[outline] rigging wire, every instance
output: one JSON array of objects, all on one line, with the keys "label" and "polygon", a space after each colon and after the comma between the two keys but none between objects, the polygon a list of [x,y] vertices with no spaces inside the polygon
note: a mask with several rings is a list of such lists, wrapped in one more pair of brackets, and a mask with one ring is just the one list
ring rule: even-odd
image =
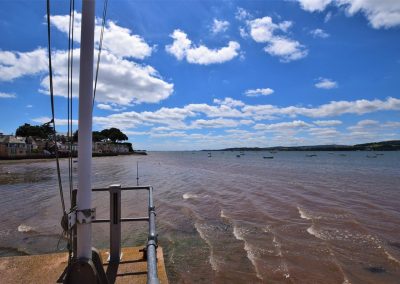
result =
[{"label": "rigging wire", "polygon": [[103,38],[104,30],[105,26],[107,9],[108,5],[108,0],[104,0],[103,14],[102,19],[102,25],[100,37],[98,54],[96,70],[94,86],[93,99],[92,107],[94,107],[95,99],[96,95],[97,85],[99,70],[100,60],[102,48]]},{"label": "rigging wire", "polygon": [[[73,210],[72,205],[73,178],[73,173],[72,150],[72,134],[72,124],[73,112],[72,108],[73,106],[72,102],[73,96],[73,51],[74,29],[74,0],[70,0],[69,30],[68,35],[68,85],[67,89],[68,93],[67,107],[68,115],[68,135],[67,133],[69,146],[68,167],[69,186],[70,208],[70,212]],[[67,245],[68,253],[68,265],[70,265],[72,260],[73,242],[73,231],[67,229],[67,230],[62,233],[67,237],[68,241]]]},{"label": "rigging wire", "polygon": [[66,214],[65,205],[63,192],[61,176],[60,169],[59,156],[57,143],[56,130],[55,117],[54,104],[53,81],[52,75],[53,75],[52,69],[51,52],[51,42],[50,19],[50,0],[47,0],[47,29],[48,43],[49,75],[49,84],[51,103],[52,118],[49,123],[53,123],[53,138],[54,142],[55,152],[57,171],[57,175],[60,195],[62,205],[63,215],[64,217]]}]

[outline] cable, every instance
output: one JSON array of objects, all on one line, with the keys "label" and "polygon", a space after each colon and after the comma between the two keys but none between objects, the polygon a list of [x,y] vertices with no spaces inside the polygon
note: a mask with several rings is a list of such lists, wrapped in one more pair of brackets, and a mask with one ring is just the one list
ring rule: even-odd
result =
[{"label": "cable", "polygon": [[99,48],[97,62],[95,79],[93,97],[93,102],[92,104],[94,108],[94,106],[96,93],[97,87],[98,76],[99,72],[100,58],[102,49],[103,37],[106,19],[107,8],[108,4],[108,0],[104,0],[103,15],[102,21],[102,25],[100,37]]},{"label": "cable", "polygon": [[59,159],[56,132],[55,116],[54,105],[53,81],[52,76],[52,72],[51,49],[51,43],[50,20],[50,0],[47,0],[47,24],[48,46],[49,69],[49,84],[51,103],[52,118],[51,122],[53,123],[53,136],[55,151],[57,170],[58,183],[59,187],[61,201],[62,205],[63,215],[64,217],[66,214],[65,206],[61,177]]}]

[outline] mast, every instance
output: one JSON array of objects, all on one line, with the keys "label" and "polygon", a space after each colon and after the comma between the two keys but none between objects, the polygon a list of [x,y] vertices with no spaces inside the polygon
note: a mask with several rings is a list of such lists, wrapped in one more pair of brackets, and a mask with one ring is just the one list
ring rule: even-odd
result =
[{"label": "mast", "polygon": [[[77,203],[77,208],[78,212],[91,212],[91,202],[92,188],[91,181],[92,159],[92,126],[93,92],[93,69],[94,47],[95,0],[82,0],[81,45],[80,56],[79,100],[78,148],[78,180]],[[92,245],[91,222],[81,223],[77,223],[77,258],[91,259],[92,255]]]}]

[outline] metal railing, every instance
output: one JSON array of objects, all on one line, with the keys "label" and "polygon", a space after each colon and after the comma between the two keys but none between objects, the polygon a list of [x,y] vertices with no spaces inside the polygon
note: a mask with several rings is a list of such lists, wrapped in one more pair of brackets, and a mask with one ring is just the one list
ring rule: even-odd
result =
[{"label": "metal railing", "polygon": [[[157,249],[158,243],[155,222],[155,209],[153,201],[153,186],[141,186],[121,187],[121,185],[112,185],[106,188],[92,188],[93,192],[110,192],[110,219],[97,219],[92,221],[92,223],[110,223],[110,250],[109,263],[119,263],[121,252],[121,222],[128,222],[147,221],[149,225],[148,235],[146,247],[147,267],[147,284],[157,284],[159,283],[157,271]],[[121,191],[133,191],[136,190],[148,190],[148,217],[121,218]]]}]

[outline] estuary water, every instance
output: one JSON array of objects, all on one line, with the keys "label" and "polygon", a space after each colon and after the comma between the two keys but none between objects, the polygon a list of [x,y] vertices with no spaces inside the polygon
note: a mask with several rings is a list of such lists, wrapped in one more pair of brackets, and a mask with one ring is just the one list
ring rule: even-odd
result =
[{"label": "estuary water", "polygon": [[[104,187],[111,184],[136,185],[136,163],[139,162],[139,184],[153,185],[160,245],[163,247],[168,276],[171,283],[400,283],[400,152],[275,152],[227,152],[212,152],[209,158],[207,152],[150,152],[148,156],[128,156],[93,158],[93,187]],[[56,179],[55,161],[0,162],[0,256],[47,253],[65,249],[65,241],[60,235],[59,221],[62,214]],[[145,192],[123,192],[122,217],[143,216],[147,214],[147,201]],[[143,245],[146,239],[146,224],[133,224],[123,223],[123,246]],[[109,234],[107,224],[93,224],[93,240],[98,249],[107,247]],[[93,202],[99,218],[108,217],[109,197],[107,193],[93,193]],[[67,161],[62,160],[63,180],[67,181]],[[65,196],[69,200],[68,187],[65,182]],[[73,163],[75,177],[77,163]],[[263,156],[275,156],[265,160]]]}]

